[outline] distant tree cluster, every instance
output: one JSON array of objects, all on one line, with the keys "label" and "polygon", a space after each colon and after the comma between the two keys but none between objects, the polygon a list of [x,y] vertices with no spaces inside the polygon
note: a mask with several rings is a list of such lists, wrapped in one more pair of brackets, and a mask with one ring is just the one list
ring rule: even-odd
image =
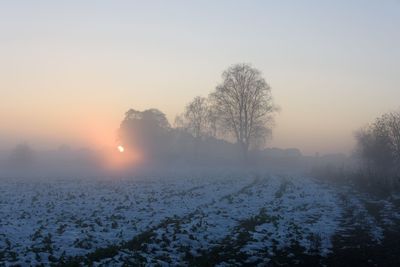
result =
[{"label": "distant tree cluster", "polygon": [[247,64],[236,64],[224,71],[222,75],[223,80],[209,96],[208,98],[200,97],[196,97],[192,102],[187,105],[183,114],[177,117],[178,126],[191,132],[197,139],[206,136],[217,136],[231,138],[233,137],[240,148],[242,156],[246,159],[250,148],[256,148],[262,146],[270,134],[273,123],[273,114],[277,109],[272,100],[271,91],[270,87],[262,76],[260,71]]},{"label": "distant tree cluster", "polygon": [[35,152],[33,150],[27,143],[20,143],[14,148],[8,160],[9,164],[14,167],[19,168],[26,168],[32,166],[34,159]]},{"label": "distant tree cluster", "polygon": [[143,111],[139,111],[131,109],[125,113],[125,117],[121,124],[119,134],[119,139],[123,140],[125,146],[132,147],[141,151],[146,152],[148,157],[156,157],[163,156],[168,151],[168,147],[170,143],[171,127],[164,113],[163,113],[157,109],[150,109]]},{"label": "distant tree cluster", "polygon": [[[236,154],[240,154],[243,160],[247,160],[249,150],[261,147],[271,133],[273,122],[273,116],[277,108],[273,103],[270,87],[262,76],[260,71],[248,64],[235,64],[222,73],[222,81],[208,97],[197,96],[185,106],[184,112],[176,117],[174,128],[170,126],[166,117],[161,111],[154,109],[139,111],[131,109],[126,114],[120,128],[120,139],[131,146],[138,147],[152,155],[160,154],[172,156],[178,154],[182,155],[190,152],[197,158],[201,149],[204,155],[212,153],[216,156],[218,146],[231,154],[232,146],[236,147]],[[226,143],[235,140],[235,145]]]},{"label": "distant tree cluster", "polygon": [[376,119],[373,123],[362,129],[356,134],[357,144],[357,151],[363,161],[365,169],[368,171],[370,177],[374,178],[388,186],[398,186],[400,179],[400,112],[400,111],[387,113]]}]

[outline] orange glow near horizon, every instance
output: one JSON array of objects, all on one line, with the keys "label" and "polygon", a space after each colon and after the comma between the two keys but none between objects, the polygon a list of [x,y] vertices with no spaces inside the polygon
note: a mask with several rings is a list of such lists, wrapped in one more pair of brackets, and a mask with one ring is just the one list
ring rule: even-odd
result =
[{"label": "orange glow near horizon", "polygon": [[132,168],[139,165],[142,161],[142,157],[140,152],[131,148],[127,149],[121,145],[118,145],[116,150],[115,147],[112,149],[106,149],[102,151],[105,168],[111,170],[122,170],[128,168]]},{"label": "orange glow near horizon", "polygon": [[99,151],[102,158],[104,168],[113,171],[117,171],[136,167],[143,162],[143,156],[140,150],[133,147],[126,147],[124,144],[118,143],[116,130],[119,125],[109,120],[107,121],[95,121],[89,124],[84,124],[85,126],[90,124],[90,127],[85,127],[86,131],[82,133],[86,140],[87,144]]}]

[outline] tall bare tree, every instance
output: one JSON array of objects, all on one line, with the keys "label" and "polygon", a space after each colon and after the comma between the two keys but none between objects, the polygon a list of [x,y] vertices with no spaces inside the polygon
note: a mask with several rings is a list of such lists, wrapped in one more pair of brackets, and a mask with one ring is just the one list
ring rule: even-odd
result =
[{"label": "tall bare tree", "polygon": [[236,64],[224,71],[222,75],[223,81],[210,96],[214,108],[218,115],[219,122],[223,128],[229,133],[234,136],[237,142],[240,146],[245,160],[247,157],[248,151],[251,145],[258,145],[265,141],[266,137],[270,134],[273,120],[272,114],[277,110],[273,103],[271,93],[270,87],[262,76],[260,71],[248,64]]}]

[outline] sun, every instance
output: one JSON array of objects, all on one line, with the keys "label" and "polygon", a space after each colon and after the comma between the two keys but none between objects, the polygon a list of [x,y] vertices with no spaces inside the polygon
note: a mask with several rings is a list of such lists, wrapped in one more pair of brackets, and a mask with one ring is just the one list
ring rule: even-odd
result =
[{"label": "sun", "polygon": [[117,148],[119,152],[123,153],[125,149],[124,148],[122,145],[119,145]]}]

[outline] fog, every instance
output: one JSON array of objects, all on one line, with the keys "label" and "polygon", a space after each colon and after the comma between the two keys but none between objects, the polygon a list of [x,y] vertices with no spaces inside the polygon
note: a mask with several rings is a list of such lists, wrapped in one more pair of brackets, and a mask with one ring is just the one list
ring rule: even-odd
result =
[{"label": "fog", "polygon": [[[216,169],[255,170],[260,169],[271,172],[308,172],[317,167],[323,157],[317,156],[303,156],[298,148],[265,148],[272,139],[275,119],[282,109],[275,103],[270,86],[265,79],[261,71],[248,63],[238,63],[230,66],[222,72],[220,83],[206,96],[195,96],[176,117],[172,124],[164,113],[156,108],[141,110],[131,108],[127,110],[121,120],[119,128],[115,129],[114,144],[110,147],[75,148],[65,145],[46,150],[35,149],[35,144],[24,143],[16,144],[15,148],[2,153],[0,161],[3,176],[42,177],[96,177],[127,176],[148,171],[183,170]],[[342,166],[349,161],[345,155],[340,155],[338,160],[334,160],[331,164]],[[100,131],[99,136],[106,136]]]},{"label": "fog", "polygon": [[0,1],[0,266],[333,266],[398,266],[400,261],[400,63],[400,1],[174,1],[44,1]]},{"label": "fog", "polygon": [[220,81],[221,70],[237,62],[249,62],[262,71],[273,90],[276,101],[283,109],[277,118],[273,137],[269,144],[273,147],[298,147],[304,154],[327,153],[351,153],[354,145],[353,131],[373,120],[378,115],[397,108],[400,95],[397,69],[399,68],[398,1],[359,3],[336,2],[315,5],[298,3],[236,3],[232,5],[210,2],[202,4],[181,5],[179,1],[172,3],[132,3],[125,1],[116,7],[107,2],[97,3],[96,8],[90,3],[70,3],[56,4],[44,0],[40,5],[14,2],[2,3],[0,8],[1,26],[0,53],[1,87],[0,112],[0,149],[11,149],[18,143],[26,141],[41,149],[53,149],[64,143],[77,147],[98,148],[115,145],[115,132],[124,113],[130,108],[142,110],[154,107],[164,112],[171,123],[187,102],[197,95],[207,95]]},{"label": "fog", "polygon": [[[340,266],[350,262],[382,264],[386,266],[398,261],[399,207],[400,112],[395,110],[381,115],[362,128],[354,129],[351,153],[304,154],[298,147],[272,147],[272,141],[275,137],[276,120],[284,110],[274,98],[274,92],[260,71],[250,63],[237,63],[226,68],[222,73],[220,83],[205,96],[194,96],[171,121],[159,108],[138,109],[131,107],[121,114],[119,125],[113,130],[99,131],[92,140],[76,145],[61,144],[44,147],[34,142],[3,143],[9,148],[0,150],[0,263],[24,265],[94,265],[105,266],[125,264],[129,265],[201,266],[205,261],[214,266],[228,262],[234,265],[282,263],[289,265],[301,264],[317,266]],[[100,145],[99,138],[109,140]],[[100,129],[94,125],[90,132]]]},{"label": "fog", "polygon": [[[89,178],[94,179],[98,178],[127,177],[131,175],[156,174],[164,172],[188,173],[200,171],[223,170],[260,170],[279,173],[298,172],[305,173],[315,167],[328,165],[337,166],[349,165],[350,157],[344,154],[329,154],[317,156],[303,156],[299,150],[294,148],[290,149],[269,148],[252,153],[247,163],[243,163],[237,153],[238,148],[222,141],[211,140],[200,144],[204,147],[195,156],[190,150],[193,144],[188,144],[188,148],[180,152],[175,149],[165,158],[158,158],[156,162],[131,155],[128,147],[121,153],[115,147],[101,150],[62,148],[51,150],[35,150],[33,145],[22,144],[18,145],[12,150],[6,150],[0,151],[0,177],[4,178],[9,177],[19,178],[23,177],[27,179],[42,178],[52,179],[59,178]],[[213,147],[213,152],[203,150],[208,146]],[[27,151],[20,148],[26,145]],[[147,152],[140,152],[145,156]],[[215,150],[219,146],[221,150]]]}]

